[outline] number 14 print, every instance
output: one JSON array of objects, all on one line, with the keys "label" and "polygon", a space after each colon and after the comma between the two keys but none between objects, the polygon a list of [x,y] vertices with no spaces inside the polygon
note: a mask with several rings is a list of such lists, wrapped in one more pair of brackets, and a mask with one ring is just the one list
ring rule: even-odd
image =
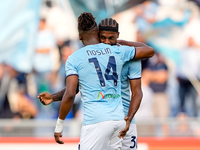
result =
[{"label": "number 14 print", "polygon": [[[108,62],[107,67],[104,74],[106,80],[113,80],[114,84],[114,86],[117,86],[118,74],[117,75],[116,64],[115,58],[114,56],[110,56]],[[89,63],[93,63],[96,70],[96,72],[98,76],[100,83],[101,86],[104,87],[106,86],[104,78],[102,72],[98,59],[96,57],[88,59]],[[113,72],[113,74],[111,75],[109,74],[112,68]]]}]

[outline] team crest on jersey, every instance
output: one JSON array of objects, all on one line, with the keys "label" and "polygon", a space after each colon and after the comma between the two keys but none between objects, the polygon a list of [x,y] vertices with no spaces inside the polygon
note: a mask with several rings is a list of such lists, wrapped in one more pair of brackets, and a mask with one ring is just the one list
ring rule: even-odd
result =
[{"label": "team crest on jersey", "polygon": [[111,98],[116,99],[120,97],[120,95],[118,94],[107,94],[103,95],[103,94],[100,90],[97,97],[97,100],[101,98],[99,97],[102,97],[102,99],[106,99]]}]

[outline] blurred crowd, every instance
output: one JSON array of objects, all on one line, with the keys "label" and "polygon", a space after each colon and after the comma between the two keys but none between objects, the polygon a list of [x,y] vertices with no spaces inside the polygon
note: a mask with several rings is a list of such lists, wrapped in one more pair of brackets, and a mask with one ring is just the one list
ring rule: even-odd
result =
[{"label": "blurred crowd", "polygon": [[[147,121],[153,118],[157,118],[163,120],[170,117],[184,118],[189,117],[196,118],[200,117],[200,38],[197,37],[200,35],[200,0],[193,1],[183,0],[160,0],[157,2],[151,1],[147,1],[132,8],[126,11],[113,16],[120,25],[120,39],[143,42],[155,48],[156,53],[152,58],[148,59],[142,60],[142,84],[143,98],[139,109],[136,115],[136,121]],[[65,18],[67,18],[66,12],[56,4],[48,2],[44,4],[41,10],[41,17],[38,28],[35,51],[33,57],[33,70],[29,73],[20,72],[8,64],[0,63],[0,119],[12,118],[35,119],[54,119],[58,117],[59,108],[60,102],[53,103],[47,106],[43,106],[36,97],[40,92],[47,92],[52,93],[61,90],[65,85],[65,63],[68,57],[75,51],[82,47],[82,43],[78,39],[78,33],[70,33],[70,27],[68,27]],[[80,94],[77,94],[73,107],[67,118],[77,118],[82,119],[82,111]],[[123,28],[127,23],[129,27]],[[53,16],[57,20],[52,20]]]},{"label": "blurred crowd", "polygon": [[[199,100],[200,92],[200,40],[198,37],[200,30],[198,27],[200,24],[200,14],[199,7],[196,3],[189,1],[171,1],[167,2],[163,0],[159,5],[153,2],[145,2],[141,5],[136,6],[134,9],[136,15],[134,21],[137,27],[136,36],[136,41],[144,42],[155,48],[156,53],[152,58],[143,61],[143,71],[142,78],[144,86],[143,93],[144,93],[143,104],[148,106],[152,111],[151,117],[156,117],[162,118],[171,117],[176,117],[180,112],[184,113],[190,117],[199,117],[200,99]],[[145,98],[147,92],[147,102]],[[152,99],[151,105],[149,104]]]}]

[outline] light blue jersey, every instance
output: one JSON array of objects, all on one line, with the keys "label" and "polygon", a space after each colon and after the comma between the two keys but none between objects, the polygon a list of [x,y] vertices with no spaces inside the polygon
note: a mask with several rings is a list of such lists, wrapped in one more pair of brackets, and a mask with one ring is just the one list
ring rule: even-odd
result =
[{"label": "light blue jersey", "polygon": [[74,75],[78,75],[79,83],[79,89],[81,93],[81,97],[83,104],[84,114],[84,118],[83,125],[93,124],[104,121],[113,120],[124,120],[124,115],[121,97],[121,75],[122,67],[125,63],[133,58],[135,54],[135,48],[126,46],[112,46],[105,44],[101,43],[99,44],[86,46],[73,53],[68,59],[66,63],[66,76]]},{"label": "light blue jersey", "polygon": [[[141,62],[140,60],[136,60],[134,61],[130,61],[125,63],[122,69],[121,78],[121,93],[122,101],[124,109],[124,113],[126,117],[128,113],[128,112],[131,99],[130,90],[130,84],[129,80],[136,79],[142,78],[141,77]],[[131,124],[135,123],[135,119],[133,117]]]}]

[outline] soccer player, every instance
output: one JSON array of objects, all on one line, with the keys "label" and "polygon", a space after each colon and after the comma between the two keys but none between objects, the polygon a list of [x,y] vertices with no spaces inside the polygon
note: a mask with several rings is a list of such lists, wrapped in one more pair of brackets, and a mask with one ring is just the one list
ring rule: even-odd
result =
[{"label": "soccer player", "polygon": [[[91,138],[89,141],[90,145],[89,146],[95,149],[101,149],[101,146],[107,146],[107,142],[108,140],[107,135],[103,133],[103,130],[97,130],[97,133],[93,132],[85,137],[83,136],[91,130],[96,129],[102,129],[103,122],[107,126],[111,125],[113,121],[109,122],[105,120],[119,120],[121,114],[118,113],[121,111],[120,99],[120,95],[119,78],[121,75],[121,69],[122,65],[125,61],[121,58],[128,60],[125,56],[126,55],[130,56],[133,51],[128,47],[118,46],[120,47],[115,46],[111,47],[112,46],[98,44],[97,40],[97,36],[95,32],[97,32],[96,27],[91,28],[86,31],[82,31],[83,27],[79,28],[80,38],[86,46],[89,42],[89,47],[87,46],[79,50],[70,56],[66,64],[66,69],[69,64],[68,74],[72,76],[67,77],[67,89],[63,98],[60,111],[57,128],[59,128],[59,121],[63,122],[62,120],[66,117],[66,113],[69,109],[72,104],[77,85],[78,79],[79,78],[80,89],[82,97],[83,103],[85,106],[84,118],[86,119],[83,124],[87,124],[93,122],[93,125],[82,126],[81,141],[81,148],[85,146],[86,150],[87,141],[86,138]],[[140,51],[147,52],[145,53],[151,52],[151,56],[154,52],[152,48],[142,44],[135,49],[137,49],[136,53],[140,59]],[[45,96],[41,94],[39,97],[42,103],[49,104],[45,103]],[[116,139],[118,132],[115,132],[114,136],[111,138],[110,144],[112,144],[112,138],[119,141],[120,140]],[[62,125],[60,131],[57,135],[55,132],[57,138],[57,142],[61,142],[58,137],[62,129]],[[88,73],[89,71],[92,75],[83,76],[83,72]],[[80,21],[89,21],[84,19],[83,15],[79,20]],[[108,64],[105,65],[105,61],[104,57],[108,59]],[[94,78],[97,83],[89,83]],[[88,54],[86,56],[87,59],[82,60],[82,57],[85,57],[84,54]],[[94,97],[95,93],[98,93],[98,99]],[[92,71],[91,67],[95,67],[96,71]],[[78,58],[77,61],[73,60],[72,57]],[[117,121],[118,126],[120,126],[120,121]],[[104,77],[102,73],[104,69],[105,71]],[[58,97],[56,93],[52,97]],[[100,48],[105,46],[104,51]],[[92,25],[88,26],[88,22],[86,27],[91,27]],[[91,63],[94,65],[86,66]],[[113,72],[110,75],[111,68]],[[120,146],[113,142],[114,145]],[[98,139],[94,138],[98,135]],[[131,120],[131,117],[126,120]],[[84,129],[89,131],[84,132]],[[91,17],[84,14],[89,18]],[[96,44],[98,45],[90,45],[91,44]],[[118,61],[118,57],[121,57]],[[81,70],[77,70],[78,67]],[[99,97],[100,94],[103,97]],[[107,106],[112,106],[112,108]],[[77,63],[77,65],[73,65]],[[49,102],[51,103],[51,99]],[[80,58],[79,53],[81,56]],[[112,94],[108,93],[111,92]],[[94,86],[97,85],[97,87]],[[112,129],[112,127],[109,128]]]},{"label": "soccer player", "polygon": [[[133,117],[137,111],[140,105],[142,99],[141,80],[141,62],[140,60],[136,60],[134,61],[130,61],[125,63],[122,69],[121,78],[121,93],[122,101],[124,109],[125,119],[127,123],[131,123],[129,129],[126,134],[123,138],[122,145],[122,150],[127,150],[131,149],[132,150],[136,150],[137,148],[137,130],[135,120]],[[121,40],[116,41],[119,36],[118,28],[118,24],[114,19],[110,18],[105,18],[107,19],[102,20],[99,25],[99,33],[100,41],[106,44],[112,45],[116,45],[118,43],[117,42],[123,45],[134,46],[137,48],[137,46],[141,46],[141,43],[137,42],[129,42]],[[128,114],[130,113],[129,109],[134,111],[131,112],[134,114]],[[131,90],[132,96],[130,96],[130,88]],[[128,116],[132,118],[130,118],[126,117]],[[132,103],[131,105],[129,104]]]}]

